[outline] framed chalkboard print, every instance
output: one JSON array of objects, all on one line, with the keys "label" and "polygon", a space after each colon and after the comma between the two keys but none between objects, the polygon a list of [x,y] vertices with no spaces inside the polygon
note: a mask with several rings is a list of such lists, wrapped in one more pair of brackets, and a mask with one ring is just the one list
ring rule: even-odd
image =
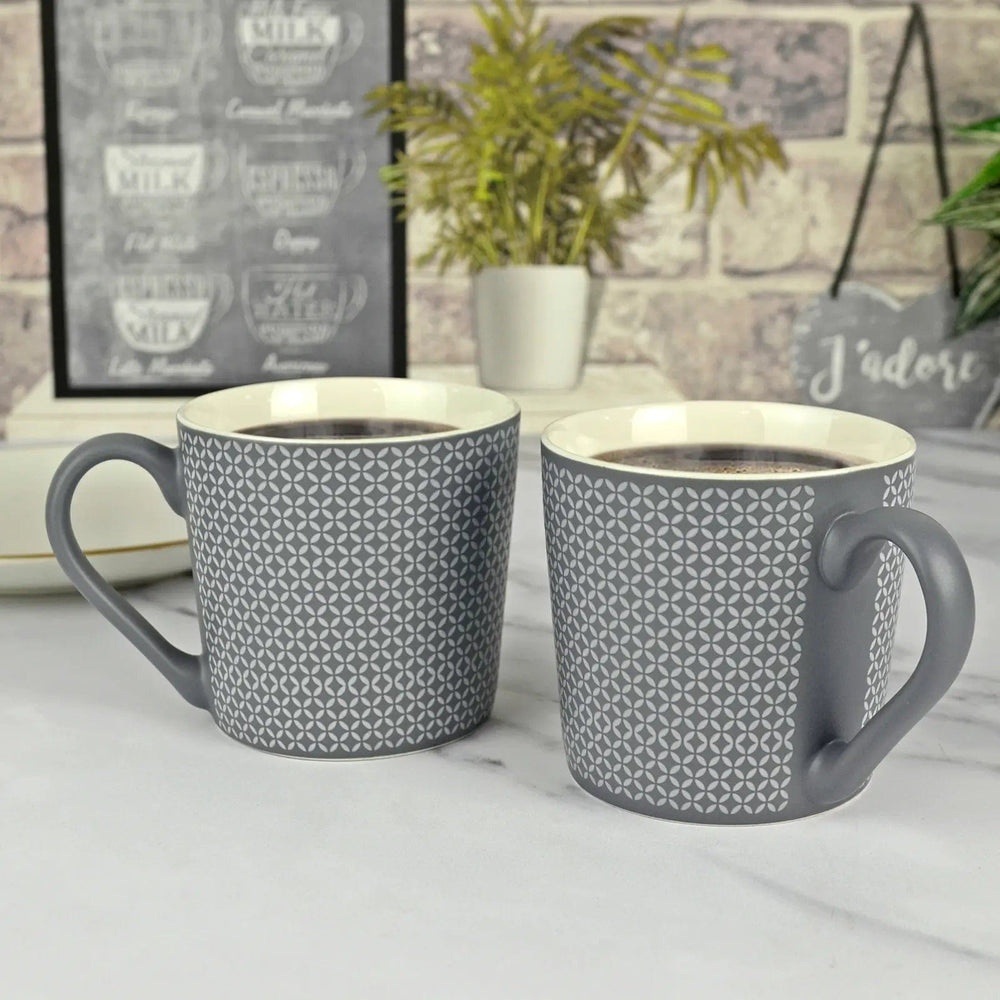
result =
[{"label": "framed chalkboard print", "polygon": [[364,95],[376,84],[402,78],[404,67],[403,3],[395,0],[52,0],[42,4],[49,176],[53,329],[57,396],[182,395],[236,384],[289,377],[405,374],[405,241],[401,224],[394,220],[378,171],[394,157],[397,139],[377,133],[376,121],[365,116]]}]

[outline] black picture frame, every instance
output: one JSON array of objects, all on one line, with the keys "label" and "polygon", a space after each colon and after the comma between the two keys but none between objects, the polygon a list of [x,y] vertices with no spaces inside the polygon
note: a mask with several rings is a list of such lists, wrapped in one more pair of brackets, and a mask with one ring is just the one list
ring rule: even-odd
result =
[{"label": "black picture frame", "polygon": [[[135,382],[96,386],[82,385],[71,377],[69,360],[73,333],[68,310],[66,279],[64,164],[59,76],[60,72],[57,37],[60,0],[40,4],[43,66],[44,118],[47,161],[49,272],[54,385],[56,398],[98,398],[190,396],[255,381],[268,381],[267,374],[258,378],[226,377],[224,373],[206,380],[160,383],[148,378]],[[364,373],[405,377],[407,373],[407,257],[405,224],[391,206],[386,192],[384,210],[388,216],[389,295],[388,300],[389,329],[388,334],[389,363],[384,371]],[[389,30],[386,81],[406,79],[406,23],[405,0],[385,0]],[[405,139],[398,134],[385,136],[390,161],[405,149]],[[359,6],[369,6],[375,0],[360,0]],[[333,370],[324,374],[346,374]],[[224,7],[231,0],[221,0]]]}]

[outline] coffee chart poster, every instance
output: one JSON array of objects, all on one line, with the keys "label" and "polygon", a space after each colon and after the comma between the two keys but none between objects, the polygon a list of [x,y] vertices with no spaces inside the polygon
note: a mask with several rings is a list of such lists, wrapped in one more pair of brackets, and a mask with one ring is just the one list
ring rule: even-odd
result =
[{"label": "coffee chart poster", "polygon": [[392,0],[57,0],[43,4],[56,386],[58,395],[185,395],[227,385],[295,377],[405,374],[405,248],[401,226],[393,220],[378,170],[393,159],[395,146],[365,113],[365,93],[403,72],[403,3]]}]

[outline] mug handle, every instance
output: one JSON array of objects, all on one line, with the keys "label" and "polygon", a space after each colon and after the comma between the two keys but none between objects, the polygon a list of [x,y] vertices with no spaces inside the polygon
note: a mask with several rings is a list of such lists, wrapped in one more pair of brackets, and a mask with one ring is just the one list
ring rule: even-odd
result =
[{"label": "mug handle", "polygon": [[351,154],[350,169],[342,181],[341,188],[342,193],[349,193],[357,188],[366,177],[368,166],[368,157],[364,149],[356,148]]},{"label": "mug handle", "polygon": [[353,322],[360,314],[367,304],[368,298],[368,283],[363,275],[352,275],[350,279],[351,290],[349,299],[345,304],[343,312],[342,322],[347,323]]},{"label": "mug handle", "polygon": [[338,53],[339,61],[347,61],[357,52],[364,40],[365,30],[365,25],[361,16],[355,12],[347,12],[342,16],[347,28],[347,36]]},{"label": "mug handle", "polygon": [[217,51],[221,48],[223,39],[223,22],[220,15],[212,13],[207,13],[202,23],[204,28],[204,37],[202,43],[203,47],[208,50],[213,52]]},{"label": "mug handle", "polygon": [[212,275],[212,281],[215,293],[211,312],[216,322],[227,314],[233,303],[235,291],[232,279],[228,274],[220,273]]},{"label": "mug handle", "polygon": [[924,648],[915,670],[897,694],[850,740],[834,739],[813,755],[806,772],[806,792],[815,802],[830,806],[855,794],[876,767],[914,725],[924,717],[954,683],[966,659],[972,642],[975,619],[975,597],[968,567],[955,541],[939,523],[923,513],[908,508],[890,507],[845,514],[834,520],[819,551],[819,572],[826,585],[841,592],[857,585],[868,573],[887,541],[899,547],[913,565],[925,598],[927,633]]},{"label": "mug handle", "polygon": [[212,193],[225,182],[230,172],[231,161],[228,149],[220,139],[215,139],[205,145],[206,156],[211,156],[211,164],[206,164],[206,182],[205,193]]},{"label": "mug handle", "polygon": [[84,597],[139,649],[190,704],[206,710],[209,706],[208,686],[204,674],[202,657],[182,651],[169,642],[95,570],[82,551],[71,525],[71,505],[76,490],[87,471],[106,461],[121,460],[132,462],[149,472],[159,486],[170,508],[182,517],[186,514],[177,450],[134,434],[117,433],[100,436],[77,446],[60,464],[50,485],[46,507],[46,526],[52,549],[62,569]]}]

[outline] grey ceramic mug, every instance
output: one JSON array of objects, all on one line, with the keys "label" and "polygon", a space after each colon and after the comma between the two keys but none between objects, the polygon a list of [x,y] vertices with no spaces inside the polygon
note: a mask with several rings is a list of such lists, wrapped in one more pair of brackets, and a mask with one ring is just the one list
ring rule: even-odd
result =
[{"label": "grey ceramic mug", "polygon": [[[188,702],[209,710],[224,733],[256,748],[299,757],[346,758],[383,756],[427,748],[458,738],[480,725],[491,712],[497,682],[520,417],[516,404],[501,394],[478,388],[398,379],[342,378],[271,383],[224,390],[194,399],[178,412],[179,449],[175,450],[136,435],[114,434],[88,441],[69,455],[55,475],[48,497],[47,524],[54,553],[75,586],[162,672]],[[151,472],[170,506],[188,520],[204,652],[196,656],[173,647],[87,563],[71,529],[70,508],[75,489],[87,471],[103,460],[129,460]],[[277,423],[358,418],[424,421],[454,429],[390,439],[290,439],[246,435],[242,430]]]},{"label": "grey ceramic mug", "polygon": [[[910,509],[915,440],[899,427],[856,414],[775,403],[697,402],[596,411],[572,416],[549,426],[543,438],[544,501],[564,740],[571,772],[580,785],[601,799],[646,814],[691,822],[736,824],[778,821],[819,812],[855,796],[887,753],[950,687],[966,659],[974,627],[974,598],[967,566],[953,539],[933,519]],[[594,458],[610,452],[650,446],[706,444],[830,452],[857,460],[852,467],[823,471],[746,475],[638,469]],[[900,594],[903,552],[912,561],[927,604],[927,639],[918,667],[897,695],[884,704]]]}]

